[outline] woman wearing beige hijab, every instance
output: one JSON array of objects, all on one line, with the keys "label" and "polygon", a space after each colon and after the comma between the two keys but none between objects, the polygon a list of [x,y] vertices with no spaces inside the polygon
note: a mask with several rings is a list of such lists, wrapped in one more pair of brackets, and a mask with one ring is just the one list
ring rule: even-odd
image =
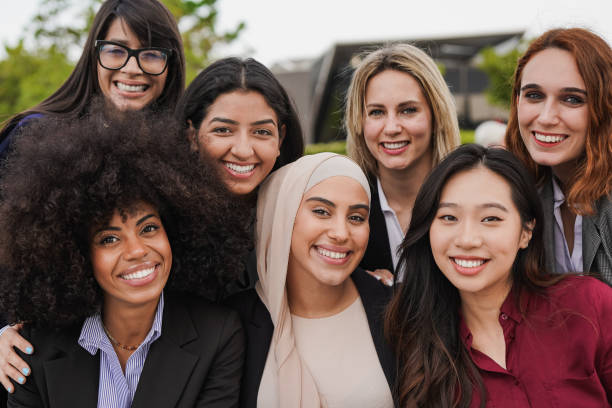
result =
[{"label": "woman wearing beige hijab", "polygon": [[256,245],[259,281],[255,289],[236,295],[228,302],[240,312],[247,335],[247,354],[241,392],[241,407],[284,407],[393,407],[391,387],[394,380],[394,359],[384,340],[382,329],[382,313],[389,294],[388,290],[358,266],[367,246],[370,193],[366,177],[357,165],[346,157],[329,153],[304,157],[278,170],[260,187],[257,210]]}]

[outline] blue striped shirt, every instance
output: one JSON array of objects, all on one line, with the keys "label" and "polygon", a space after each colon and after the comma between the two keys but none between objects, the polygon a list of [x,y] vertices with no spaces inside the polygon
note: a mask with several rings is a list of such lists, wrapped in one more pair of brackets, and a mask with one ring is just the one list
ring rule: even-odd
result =
[{"label": "blue striped shirt", "polygon": [[150,346],[161,335],[164,301],[162,292],[152,326],[145,339],[134,353],[128,358],[125,369],[125,376],[122,370],[120,363],[112,345],[103,328],[100,314],[89,317],[85,321],[78,341],[79,345],[94,356],[100,349],[100,371],[98,395],[98,408],[130,408],[137,388],[138,383]]}]

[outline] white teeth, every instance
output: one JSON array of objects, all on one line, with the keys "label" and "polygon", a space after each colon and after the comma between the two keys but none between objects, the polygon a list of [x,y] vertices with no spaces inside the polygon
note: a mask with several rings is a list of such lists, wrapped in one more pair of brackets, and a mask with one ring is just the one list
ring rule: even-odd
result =
[{"label": "white teeth", "polygon": [[481,265],[486,261],[484,260],[465,260],[461,259],[453,258],[453,261],[457,264],[462,267],[469,268],[473,268]]},{"label": "white teeth", "polygon": [[539,141],[546,143],[557,143],[562,141],[567,137],[565,136],[561,136],[543,135],[536,132],[534,132],[535,138]]},{"label": "white teeth", "polygon": [[121,82],[116,82],[116,85],[119,90],[129,92],[143,92],[147,89],[147,85],[131,85],[125,84]]},{"label": "white teeth", "polygon": [[239,165],[232,163],[224,162],[224,165],[230,169],[238,173],[247,173],[253,170],[255,166],[255,164],[245,165]]},{"label": "white teeth", "polygon": [[137,279],[141,279],[146,277],[150,275],[155,270],[155,266],[151,268],[142,270],[130,274],[119,276],[123,279],[128,280]]},{"label": "white teeth", "polygon": [[406,141],[403,142],[383,143],[382,143],[384,148],[389,149],[399,149],[404,147],[410,143]]},{"label": "white teeth", "polygon": [[318,247],[317,246],[317,250],[321,255],[335,259],[345,259],[348,254],[348,252],[337,252],[331,251]]}]

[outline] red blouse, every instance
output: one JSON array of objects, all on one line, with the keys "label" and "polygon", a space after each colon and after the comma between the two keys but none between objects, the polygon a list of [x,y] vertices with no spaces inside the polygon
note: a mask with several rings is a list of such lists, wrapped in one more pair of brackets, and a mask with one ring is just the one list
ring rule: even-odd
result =
[{"label": "red blouse", "polygon": [[[506,370],[490,358],[472,347],[472,335],[462,318],[460,324],[460,335],[480,373],[487,391],[486,406],[500,408],[548,407],[597,408],[608,407],[612,398],[612,288],[592,277],[569,277],[545,291],[545,295],[526,294],[522,299],[526,312],[522,316],[511,292],[501,307],[499,321],[503,329],[506,345]],[[479,407],[480,397],[476,391],[470,407]]]}]

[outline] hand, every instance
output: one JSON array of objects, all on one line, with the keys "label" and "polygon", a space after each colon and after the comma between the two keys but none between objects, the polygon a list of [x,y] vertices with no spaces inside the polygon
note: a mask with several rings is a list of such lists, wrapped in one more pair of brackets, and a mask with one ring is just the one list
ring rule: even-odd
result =
[{"label": "hand", "polygon": [[[389,270],[385,269],[377,269],[373,271],[366,270],[369,274],[386,285],[392,287],[394,283],[394,276]],[[1,342],[0,345],[1,347]]]},{"label": "hand", "polygon": [[14,391],[14,387],[10,379],[21,384],[25,383],[27,377],[31,371],[30,367],[18,356],[13,347],[16,347],[26,354],[33,354],[33,346],[17,332],[22,329],[22,323],[8,328],[0,336],[0,381],[10,394]]}]

